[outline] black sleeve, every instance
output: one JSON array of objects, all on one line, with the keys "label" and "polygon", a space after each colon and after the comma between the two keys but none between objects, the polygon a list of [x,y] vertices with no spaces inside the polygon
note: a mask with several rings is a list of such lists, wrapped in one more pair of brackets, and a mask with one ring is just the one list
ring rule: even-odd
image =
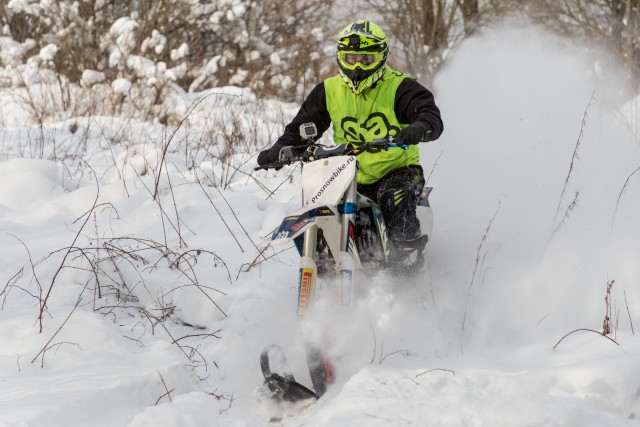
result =
[{"label": "black sleeve", "polygon": [[318,139],[329,128],[331,121],[329,113],[327,109],[324,83],[320,83],[308,95],[294,119],[286,126],[283,134],[276,140],[276,145],[285,146],[299,146],[304,144],[299,132],[300,125],[311,122],[315,123],[318,131]]},{"label": "black sleeve", "polygon": [[439,108],[436,106],[433,94],[418,82],[412,78],[406,77],[400,84],[396,92],[394,107],[397,119],[403,124],[411,124],[418,121],[422,122],[428,125],[431,130],[429,141],[438,139],[443,131],[443,123],[441,117]]}]

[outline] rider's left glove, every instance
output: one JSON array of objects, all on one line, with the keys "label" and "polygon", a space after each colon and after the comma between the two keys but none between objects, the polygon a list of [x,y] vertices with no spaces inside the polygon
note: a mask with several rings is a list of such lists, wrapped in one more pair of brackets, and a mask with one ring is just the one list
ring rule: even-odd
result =
[{"label": "rider's left glove", "polygon": [[403,145],[415,145],[419,143],[424,141],[428,141],[430,134],[432,131],[428,124],[421,122],[414,122],[414,123],[403,129],[395,136],[394,141],[396,144]]},{"label": "rider's left glove", "polygon": [[285,145],[275,144],[273,146],[260,152],[258,156],[257,161],[258,165],[263,166],[267,165],[272,164],[279,160],[279,155],[280,151]]}]

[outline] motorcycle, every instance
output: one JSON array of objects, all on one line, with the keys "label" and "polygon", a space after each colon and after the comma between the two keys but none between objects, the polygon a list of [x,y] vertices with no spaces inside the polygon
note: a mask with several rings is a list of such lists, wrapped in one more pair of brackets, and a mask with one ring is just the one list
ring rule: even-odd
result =
[{"label": "motorcycle", "polygon": [[[316,143],[317,129],[313,122],[300,126],[300,135],[308,143],[301,147],[285,147],[281,149],[278,160],[272,164],[261,166],[255,169],[277,169],[295,162],[302,162],[302,207],[287,215],[272,235],[271,244],[293,243],[300,254],[297,312],[299,319],[303,318],[315,296],[317,279],[335,278],[335,303],[348,308],[353,302],[356,277],[361,276],[364,270],[371,271],[388,268],[400,271],[416,271],[422,267],[424,260],[423,252],[432,228],[433,217],[428,198],[432,188],[426,186],[417,203],[416,210],[421,229],[420,237],[406,246],[396,248],[388,238],[381,210],[377,203],[357,192],[357,156],[364,152],[374,153],[391,149],[407,149],[407,146],[397,145],[387,138],[357,145],[345,144],[326,146]],[[314,392],[296,382],[288,367],[284,353],[279,347],[271,345],[261,353],[261,365],[267,387],[279,399],[294,401],[322,396],[334,378],[333,366],[322,350],[312,343],[306,343],[307,362]],[[284,374],[273,372],[274,359]]]}]

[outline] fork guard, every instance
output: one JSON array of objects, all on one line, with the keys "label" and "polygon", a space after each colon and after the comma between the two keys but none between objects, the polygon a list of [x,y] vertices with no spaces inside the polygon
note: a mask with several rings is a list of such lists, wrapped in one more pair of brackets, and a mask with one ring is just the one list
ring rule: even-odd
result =
[{"label": "fork guard", "polygon": [[[275,230],[272,235],[272,244],[278,245],[290,242],[294,242],[299,253],[302,255],[302,241],[304,232],[310,228],[316,226],[323,231],[323,236],[331,252],[336,255],[340,253],[341,219],[342,215],[337,207],[329,204],[316,204],[314,205],[307,205],[293,212],[288,216],[284,218],[278,229]],[[357,250],[350,254],[354,257],[354,268],[360,268],[361,265]]]},{"label": "fork guard", "polygon": [[340,227],[339,219],[340,215],[336,207],[326,204],[317,204],[315,205],[307,205],[293,212],[288,216],[284,218],[278,229],[274,231],[271,238],[272,242],[277,244],[290,242],[303,234],[307,229],[316,224],[321,228],[324,228],[325,224],[330,224],[335,223],[338,228]]}]

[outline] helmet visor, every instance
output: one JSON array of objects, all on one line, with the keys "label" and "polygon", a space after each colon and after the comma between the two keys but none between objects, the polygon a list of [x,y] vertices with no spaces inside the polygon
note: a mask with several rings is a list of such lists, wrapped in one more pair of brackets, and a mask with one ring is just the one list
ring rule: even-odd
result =
[{"label": "helmet visor", "polygon": [[347,51],[339,51],[339,58],[344,68],[351,70],[355,69],[358,65],[362,70],[367,70],[375,68],[380,62],[383,56],[383,52],[369,52]]}]

